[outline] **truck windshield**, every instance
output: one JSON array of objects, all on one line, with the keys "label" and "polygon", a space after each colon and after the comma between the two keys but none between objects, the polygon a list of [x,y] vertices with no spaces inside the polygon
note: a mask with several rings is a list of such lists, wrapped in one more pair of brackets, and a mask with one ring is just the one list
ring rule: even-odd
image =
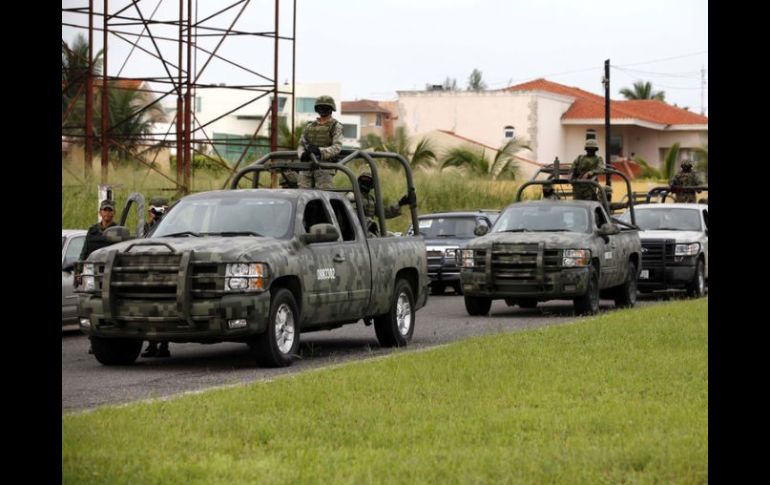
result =
[{"label": "truck windshield", "polygon": [[475,237],[473,232],[476,225],[476,217],[463,218],[459,217],[444,217],[442,218],[420,218],[419,223],[420,233],[426,238],[454,237],[463,238],[471,238]]},{"label": "truck windshield", "polygon": [[525,204],[518,204],[507,209],[498,220],[493,228],[493,232],[512,232],[516,231],[527,232],[546,232],[550,231],[589,232],[588,216],[587,209],[580,207],[571,207],[560,205],[543,205],[529,206]]},{"label": "truck windshield", "polygon": [[[667,207],[636,208],[636,224],[643,230],[668,230],[701,231],[701,221],[698,209],[675,208]],[[627,211],[619,219],[625,222],[630,222],[630,216]]]},{"label": "truck windshield", "polygon": [[222,198],[192,199],[182,199],[160,222],[152,237],[160,237],[177,235],[194,236],[216,235],[229,236],[261,236],[279,238],[288,238],[294,217],[294,207],[292,202],[284,199],[270,198],[220,197]]}]

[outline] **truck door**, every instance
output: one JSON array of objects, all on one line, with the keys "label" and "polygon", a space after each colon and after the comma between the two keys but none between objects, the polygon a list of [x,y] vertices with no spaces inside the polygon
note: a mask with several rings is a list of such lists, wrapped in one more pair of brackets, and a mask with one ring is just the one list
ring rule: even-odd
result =
[{"label": "truck door", "polygon": [[300,231],[308,231],[312,225],[320,223],[334,224],[340,230],[341,240],[330,242],[307,244],[301,250],[303,254],[302,260],[306,262],[301,273],[304,291],[306,295],[303,322],[312,321],[318,324],[359,318],[367,305],[370,295],[371,281],[370,264],[367,247],[362,235],[351,222],[351,218],[342,201],[334,199],[334,218],[325,201],[319,198],[308,201],[303,211]]},{"label": "truck door", "polygon": [[[605,288],[619,284],[619,277],[622,282],[622,275],[618,275],[618,261],[622,256],[618,251],[616,239],[620,235],[598,236],[600,251],[598,256],[600,261],[600,288]],[[596,207],[594,217],[596,226],[595,229],[597,229],[609,221],[609,218],[601,207]]]}]

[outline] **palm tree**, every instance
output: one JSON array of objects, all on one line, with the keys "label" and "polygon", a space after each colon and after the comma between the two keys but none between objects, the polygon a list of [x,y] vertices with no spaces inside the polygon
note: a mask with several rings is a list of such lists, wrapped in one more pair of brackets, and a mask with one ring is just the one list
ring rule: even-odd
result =
[{"label": "palm tree", "polygon": [[518,173],[518,164],[515,159],[515,154],[524,149],[530,149],[526,143],[510,139],[497,150],[491,163],[486,157],[485,150],[467,145],[454,148],[448,151],[441,165],[442,170],[447,167],[457,167],[478,176],[487,177],[495,180],[504,178],[515,179]]},{"label": "palm tree", "polygon": [[294,133],[291,131],[285,117],[281,117],[279,120],[279,124],[278,145],[288,150],[292,150],[297,147],[304,131],[306,124],[295,125]]},{"label": "palm tree", "polygon": [[490,172],[493,179],[508,178],[515,179],[518,174],[519,165],[515,158],[515,154],[520,151],[525,149],[529,150],[531,149],[527,143],[511,139],[502,146],[497,152],[490,168]]},{"label": "palm tree", "polygon": [[485,151],[476,147],[465,145],[450,149],[447,153],[441,165],[441,170],[448,167],[456,167],[478,176],[488,176],[490,164],[485,155]]},{"label": "palm tree", "polygon": [[[84,109],[78,104],[84,99],[86,78],[88,70],[88,44],[84,34],[78,34],[71,47],[62,39],[62,50],[61,54],[62,70],[62,118],[65,119],[65,114]],[[91,67],[93,76],[99,76],[102,71],[102,49],[96,53]]]},{"label": "palm tree", "polygon": [[694,148],[694,150],[698,155],[698,163],[696,168],[705,172],[709,171],[708,170],[708,142],[702,147]]},{"label": "palm tree", "polygon": [[620,94],[624,96],[628,100],[650,100],[654,99],[656,100],[665,101],[665,92],[661,91],[653,92],[652,84],[650,82],[638,81],[633,84],[633,89],[626,88],[620,89]]},{"label": "palm tree", "polygon": [[[159,103],[149,105],[146,93],[132,89],[122,89],[112,86],[109,92],[108,119],[108,132],[110,140],[110,152],[120,161],[130,160],[132,156],[146,149],[148,145],[147,138],[152,132],[155,121],[163,119],[165,115]],[[101,124],[101,113],[94,113],[95,142],[94,150],[100,150]]]},{"label": "palm tree", "polygon": [[410,163],[412,168],[418,168],[422,167],[426,168],[430,168],[434,166],[437,158],[431,142],[426,136],[417,142],[414,151],[412,151],[407,159]]},{"label": "palm tree", "polygon": [[667,179],[671,179],[673,176],[676,169],[676,165],[679,157],[680,143],[677,142],[672,145],[667,152],[664,158],[662,174]]}]

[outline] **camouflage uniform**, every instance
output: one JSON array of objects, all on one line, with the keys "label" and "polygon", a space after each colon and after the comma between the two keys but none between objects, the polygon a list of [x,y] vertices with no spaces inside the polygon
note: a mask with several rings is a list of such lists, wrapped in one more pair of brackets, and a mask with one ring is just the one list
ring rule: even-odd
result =
[{"label": "camouflage uniform", "polygon": [[[342,123],[332,117],[322,122],[320,118],[307,124],[303,132],[298,149],[298,155],[300,159],[305,152],[307,144],[311,144],[319,148],[320,154],[319,162],[336,162],[342,148],[343,130]],[[299,188],[311,188],[315,180],[315,188],[328,189],[333,188],[332,179],[334,175],[334,170],[317,170],[300,172],[297,180]],[[315,103],[317,112],[320,105],[330,107],[332,111],[337,110],[333,98],[327,96],[320,96]],[[288,182],[292,182],[290,174],[286,174]]]},{"label": "camouflage uniform", "polygon": [[[366,227],[369,232],[375,235],[380,234],[374,218],[376,217],[376,201],[374,195],[370,192],[362,191],[362,197],[363,211],[366,218]],[[401,206],[397,203],[384,207],[384,214],[386,219],[389,219],[397,217],[401,215]],[[349,199],[355,208],[355,199],[352,193],[349,195]]]},{"label": "camouflage uniform", "polygon": [[671,183],[672,191],[675,195],[675,202],[680,203],[688,202],[692,203],[696,202],[696,196],[695,191],[682,191],[682,187],[691,187],[701,185],[701,181],[700,178],[696,172],[691,170],[689,171],[681,170],[672,178]]},{"label": "camouflage uniform", "polygon": [[[113,220],[111,223],[103,227],[101,222],[94,224],[88,229],[82,249],[79,258],[81,261],[86,260],[91,253],[96,250],[113,244],[113,242],[108,240],[104,237],[103,232],[106,229],[117,225]],[[100,205],[100,210],[108,207],[114,209],[114,202],[105,200]]]},{"label": "camouflage uniform", "polygon": [[[605,169],[605,164],[602,158],[598,155],[590,156],[584,154],[577,157],[573,162],[571,166],[570,180],[575,180],[579,179],[586,173],[590,171],[595,174]],[[578,200],[598,200],[595,188],[581,184],[573,185],[573,199]]]}]

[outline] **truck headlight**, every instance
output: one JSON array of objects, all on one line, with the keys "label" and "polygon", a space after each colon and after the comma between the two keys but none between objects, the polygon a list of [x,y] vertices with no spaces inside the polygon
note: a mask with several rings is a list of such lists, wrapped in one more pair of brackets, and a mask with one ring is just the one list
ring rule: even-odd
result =
[{"label": "truck headlight", "polygon": [[268,266],[264,263],[231,263],[226,265],[225,278],[225,291],[264,291],[266,288],[266,281],[268,277]]},{"label": "truck headlight", "polygon": [[461,266],[464,267],[473,268],[475,265],[474,254],[474,250],[465,250],[459,251],[461,262]]},{"label": "truck headlight", "polygon": [[676,244],[675,249],[675,256],[693,256],[698,254],[700,249],[700,245],[697,241],[692,243]]},{"label": "truck headlight", "polygon": [[591,253],[590,249],[566,249],[563,254],[562,266],[567,267],[579,267],[590,265]]},{"label": "truck headlight", "polygon": [[84,263],[83,266],[81,276],[81,286],[83,291],[96,291],[94,272],[95,266],[93,263]]}]

